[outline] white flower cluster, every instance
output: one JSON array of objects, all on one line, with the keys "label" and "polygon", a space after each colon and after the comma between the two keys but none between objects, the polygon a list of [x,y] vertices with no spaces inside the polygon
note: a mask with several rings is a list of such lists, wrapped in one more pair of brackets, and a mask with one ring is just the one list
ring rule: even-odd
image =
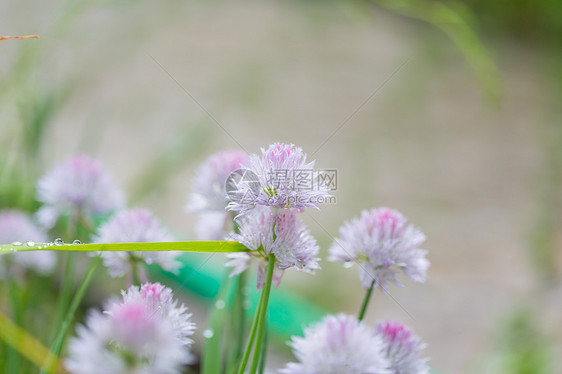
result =
[{"label": "white flower cluster", "polygon": [[278,372],[282,374],[428,374],[427,358],[422,357],[422,351],[425,346],[412,330],[397,322],[380,322],[373,328],[359,321],[355,317],[343,314],[328,316],[318,323],[304,330],[304,337],[293,337],[290,343],[298,362],[289,364]]},{"label": "white flower cluster", "polygon": [[[101,216],[111,215],[108,221],[99,226],[93,242],[102,243],[164,242],[174,240],[161,226],[158,220],[148,210],[135,208],[125,210],[125,200],[123,192],[119,189],[111,176],[103,167],[99,161],[89,156],[80,155],[71,157],[50,170],[39,180],[37,198],[44,204],[37,213],[38,220],[47,228],[51,228],[61,216],[68,215],[74,220],[90,222]],[[167,271],[175,271],[182,265],[176,260],[177,252],[103,252],[101,255],[110,275],[115,278],[131,273],[131,268],[139,263],[157,264]]]},{"label": "white flower cluster", "polygon": [[[233,267],[232,275],[239,274],[248,268],[251,262],[257,262],[258,274],[258,289],[264,285],[270,253],[275,256],[276,265],[273,280],[278,286],[285,269],[294,268],[301,271],[312,272],[319,268],[318,247],[315,240],[298,216],[306,207],[317,207],[316,201],[329,196],[325,187],[321,186],[313,190],[298,188],[295,179],[299,172],[310,171],[314,168],[314,162],[307,162],[305,154],[302,149],[291,144],[274,143],[267,149],[261,149],[261,155],[246,155],[236,151],[226,151],[212,156],[200,167],[190,200],[189,210],[206,214],[199,220],[198,231],[209,234],[204,239],[223,239],[236,240],[249,248],[252,252],[231,254],[227,265]],[[237,213],[236,218],[226,215],[227,210]],[[223,214],[216,214],[217,208],[222,209]],[[211,214],[215,214],[217,219],[209,219]],[[231,174],[227,175],[229,169]]]},{"label": "white flower cluster", "polygon": [[146,283],[139,288],[134,286],[123,292],[122,299],[109,302],[103,313],[92,311],[85,324],[77,329],[78,336],[69,342],[69,356],[65,361],[65,365],[72,374],[181,374],[183,365],[192,362],[193,358],[189,349],[192,343],[190,338],[196,326],[191,322],[191,314],[187,313],[187,308],[174,300],[171,290],[157,283]]}]

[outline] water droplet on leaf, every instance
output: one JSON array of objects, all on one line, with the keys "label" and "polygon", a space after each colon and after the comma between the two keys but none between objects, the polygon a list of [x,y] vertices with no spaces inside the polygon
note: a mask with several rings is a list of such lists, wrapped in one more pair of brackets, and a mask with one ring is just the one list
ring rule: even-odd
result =
[{"label": "water droplet on leaf", "polygon": [[64,245],[64,241],[60,238],[56,238],[58,239],[55,239],[54,243],[56,246],[60,246]]},{"label": "water droplet on leaf", "polygon": [[216,301],[215,306],[218,309],[224,309],[225,306],[225,302],[222,300],[220,299]]},{"label": "water droplet on leaf", "polygon": [[213,330],[209,329],[205,329],[207,330],[204,330],[203,335],[206,339],[211,338],[215,335],[214,334]]},{"label": "water droplet on leaf", "polygon": [[22,244],[22,242],[16,242],[18,241],[14,242],[11,244],[14,246],[21,246]]},{"label": "water droplet on leaf", "polygon": [[31,247],[35,246],[35,242],[33,241],[29,241],[25,244],[27,244],[27,246]]},{"label": "water droplet on leaf", "polygon": [[82,244],[80,240],[75,240],[71,243],[74,245],[78,245]]}]

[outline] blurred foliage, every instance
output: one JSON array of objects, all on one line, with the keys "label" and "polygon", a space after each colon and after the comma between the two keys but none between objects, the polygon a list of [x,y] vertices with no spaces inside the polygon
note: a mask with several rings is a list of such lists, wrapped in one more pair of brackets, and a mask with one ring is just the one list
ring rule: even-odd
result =
[{"label": "blurred foliage", "polygon": [[541,139],[544,156],[543,169],[540,175],[538,190],[538,199],[539,211],[535,226],[531,234],[530,247],[532,257],[542,278],[549,283],[562,279],[562,147],[562,108],[560,104],[562,100],[562,48],[548,52],[546,66],[547,86],[552,93],[552,100],[553,114],[545,119],[546,125],[542,128]]},{"label": "blurred foliage", "polygon": [[131,185],[130,202],[134,204],[148,195],[157,191],[163,187],[163,181],[167,180],[177,173],[187,162],[197,156],[208,143],[210,139],[210,127],[207,120],[195,124],[191,124],[183,127],[182,132],[177,134],[172,138],[167,146],[162,147],[159,155],[154,159],[140,172]]},{"label": "blurred foliage", "polygon": [[531,234],[531,254],[543,279],[553,280],[561,275],[562,269],[556,268],[560,265],[559,257],[561,256],[560,239],[562,235],[562,184],[562,126],[556,121],[546,127],[543,142],[545,146],[544,151],[545,155],[544,170],[540,179],[539,194],[539,206],[540,212],[534,230]]},{"label": "blurred foliage", "polygon": [[374,3],[392,12],[425,22],[440,30],[452,40],[463,54],[465,58],[474,71],[484,91],[488,101],[496,103],[500,100],[501,92],[499,75],[490,54],[480,40],[475,31],[476,22],[472,13],[459,2],[450,1],[446,4],[441,2],[412,0],[370,0]]},{"label": "blurred foliage", "polygon": [[557,45],[560,49],[560,40],[562,40],[562,3],[558,0],[463,0],[478,16],[485,28],[489,31],[500,35],[512,37],[521,40],[532,42],[538,41],[540,43]]},{"label": "blurred foliage", "polygon": [[0,162],[0,207],[18,208],[28,211],[33,211],[38,207],[35,198],[35,182],[40,173],[42,150],[44,146],[45,135],[49,130],[55,116],[62,107],[71,92],[70,78],[63,82],[51,82],[38,71],[42,46],[36,40],[22,41],[31,44],[23,45],[20,52],[12,65],[4,75],[0,76],[0,97],[2,101],[0,107],[4,115],[3,132],[9,135],[1,139],[0,147],[4,150],[4,156]]},{"label": "blurred foliage", "polygon": [[27,94],[28,100],[19,101],[19,110],[21,117],[23,139],[23,146],[25,147],[26,153],[31,160],[35,160],[40,154],[43,144],[44,135],[48,129],[49,124],[53,121],[55,115],[60,109],[69,96],[71,87],[68,85],[60,84],[55,88],[53,87],[48,90],[43,90],[35,93],[35,95]]},{"label": "blurred foliage", "polygon": [[[373,4],[392,13],[423,22],[439,30],[452,40],[474,72],[483,91],[486,101],[495,105],[499,104],[502,90],[500,79],[493,57],[482,41],[478,32],[479,18],[465,4],[456,0],[439,1],[421,0],[369,0],[365,1],[357,0],[335,0],[321,3],[335,5],[349,18],[355,21],[371,21],[375,18],[373,12],[369,10],[368,5]],[[314,4],[319,4],[314,0],[309,0]],[[364,15],[368,14],[370,18]]]},{"label": "blurred foliage", "polygon": [[499,372],[513,374],[549,374],[554,373],[552,362],[552,353],[547,339],[541,331],[537,328],[536,317],[530,310],[524,309],[518,309],[509,316],[500,339],[501,348],[500,353],[501,357],[500,362]]}]

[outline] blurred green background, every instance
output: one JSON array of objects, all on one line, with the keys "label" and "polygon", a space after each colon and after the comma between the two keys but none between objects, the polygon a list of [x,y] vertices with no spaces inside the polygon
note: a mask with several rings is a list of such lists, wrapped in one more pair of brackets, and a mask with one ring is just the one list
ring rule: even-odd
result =
[{"label": "blurred green background", "polygon": [[[562,364],[554,353],[562,351],[562,84],[562,5],[556,0],[480,1],[337,1],[167,1],[4,1],[0,3],[0,35],[40,34],[41,39],[0,41],[0,206],[35,210],[34,179],[49,166],[73,153],[90,153],[102,159],[128,193],[130,204],[150,207],[181,240],[193,238],[194,218],[183,211],[194,168],[210,154],[225,148],[242,148],[252,153],[274,141],[293,142],[303,147],[321,168],[338,169],[337,203],[308,213],[305,219],[321,245],[323,258],[342,221],[357,216],[362,209],[385,205],[399,209],[427,234],[426,248],[432,263],[426,284],[391,289],[394,299],[377,293],[367,319],[394,318],[412,326],[427,343],[432,366],[444,373],[554,373]],[[287,272],[282,287],[329,310],[356,313],[361,299],[357,271],[324,261],[318,276]],[[204,325],[208,306],[186,296],[200,326]],[[288,359],[287,351],[278,347],[271,363],[276,368]],[[203,267],[220,267],[224,260],[215,255]],[[96,290],[91,298],[115,291],[108,283],[108,291]]]}]

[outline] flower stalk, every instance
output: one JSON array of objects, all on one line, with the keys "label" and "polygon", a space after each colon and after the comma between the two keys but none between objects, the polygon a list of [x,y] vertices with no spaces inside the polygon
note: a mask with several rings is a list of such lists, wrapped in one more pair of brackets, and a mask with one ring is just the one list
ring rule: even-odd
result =
[{"label": "flower stalk", "polygon": [[42,368],[41,374],[49,373],[47,374],[53,374],[58,366],[58,357],[62,350],[67,335],[75,314],[82,300],[94,274],[101,261],[101,257],[96,257],[92,262],[77,291],[73,298],[70,306],[56,336],[51,350],[54,356],[48,356],[50,357]]},{"label": "flower stalk", "polygon": [[376,280],[375,282],[374,278],[370,286],[367,291],[361,308],[358,316],[358,320],[361,321],[364,319],[372,293]]},{"label": "flower stalk", "polygon": [[[262,356],[262,346],[265,334],[266,326],[266,321],[268,302],[271,289],[274,267],[275,269],[275,262],[276,260],[274,255],[270,253],[268,261],[268,266],[266,282],[263,289],[264,297],[263,303],[260,311],[259,318],[256,345],[253,358],[252,365],[250,370],[250,374],[255,374],[260,360],[260,356]],[[265,361],[265,354],[263,354],[263,361]]]},{"label": "flower stalk", "polygon": [[261,293],[260,298],[252,325],[245,351],[237,374],[244,374],[253,346],[254,340],[256,340],[256,344],[254,352],[254,357],[251,368],[250,373],[255,373],[260,354],[260,348],[262,343],[265,325],[265,320],[273,276],[273,272],[275,265],[275,256],[270,253],[269,258],[266,281]]}]

